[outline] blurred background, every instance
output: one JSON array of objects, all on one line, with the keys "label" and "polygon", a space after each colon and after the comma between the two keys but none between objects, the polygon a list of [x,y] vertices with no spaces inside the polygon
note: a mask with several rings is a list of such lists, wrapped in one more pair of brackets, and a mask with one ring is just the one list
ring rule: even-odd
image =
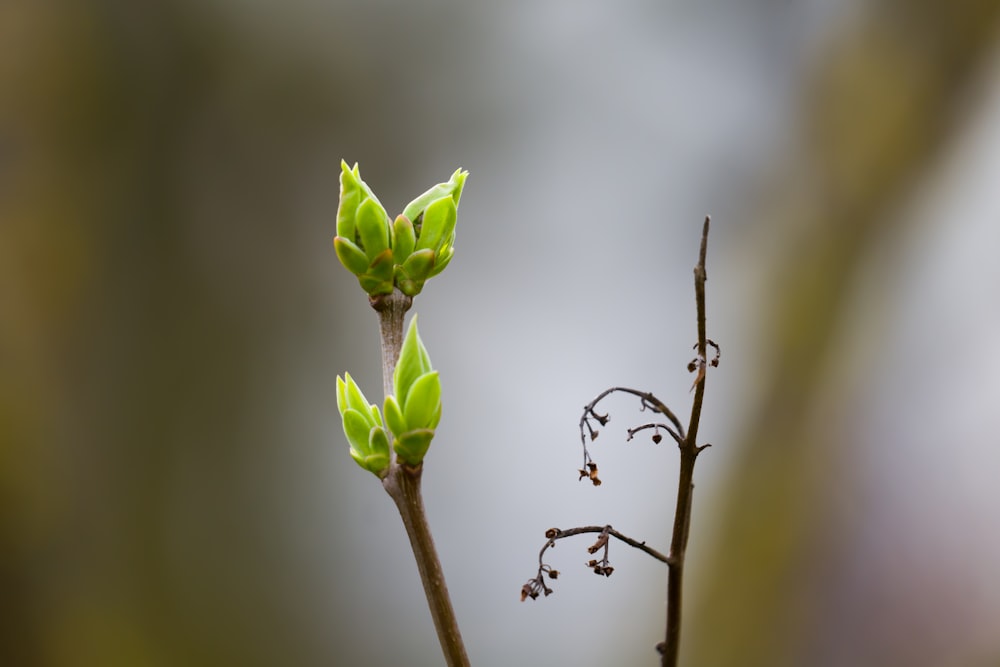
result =
[{"label": "blurred background", "polygon": [[722,346],[722,364],[709,375],[701,438],[715,445],[700,457],[688,562],[682,663],[707,666],[997,666],[1000,658],[1000,261],[1000,5],[990,0],[669,2],[536,0],[530,2],[253,0],[37,2],[6,0],[0,14],[0,664],[17,666],[438,665],[440,653],[401,522],[379,484],[350,460],[335,403],[335,377],[349,370],[372,398],[381,386],[376,320],[354,278],[338,264],[332,249],[340,159],[355,162],[391,213],[460,166],[471,172],[461,204],[455,261],[415,300],[423,337],[445,383],[444,419],[427,460],[424,496],[470,655],[476,665],[653,664],[663,634],[666,569],[626,546],[612,543],[613,578],[597,578],[585,567],[590,538],[561,541],[546,560],[563,573],[549,599],[520,603],[520,586],[534,574],[545,528],[604,523],[666,551],[676,486],[677,452],[623,432],[646,418],[625,398],[609,400],[612,420],[593,449],[605,485],[578,483],[580,410],[594,395],[612,384],[651,390],[683,416],[690,408],[688,361],[696,338],[692,273],[703,216],[714,215],[708,258],[708,334]]}]

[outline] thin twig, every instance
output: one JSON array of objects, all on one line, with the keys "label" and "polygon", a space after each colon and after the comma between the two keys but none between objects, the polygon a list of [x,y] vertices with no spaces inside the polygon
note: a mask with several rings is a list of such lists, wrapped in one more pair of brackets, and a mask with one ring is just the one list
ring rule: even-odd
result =
[{"label": "thin twig", "polygon": [[679,446],[684,442],[680,435],[673,430],[670,426],[660,423],[648,423],[627,429],[627,441],[632,440],[636,433],[645,430],[654,429],[654,433],[652,437],[654,444],[658,444],[663,437],[658,434],[659,429],[663,429],[669,432]]},{"label": "thin twig", "polygon": [[599,561],[593,560],[586,564],[599,575],[610,576],[613,570],[608,561],[608,537],[613,537],[626,544],[641,551],[666,564],[670,562],[669,557],[641,542],[619,532],[608,525],[603,526],[584,526],[563,530],[556,528],[548,529],[545,534],[547,540],[540,551],[538,559],[539,565],[537,576],[526,583],[521,589],[521,600],[537,598],[541,592],[546,596],[554,592],[545,583],[546,574],[551,579],[557,579],[560,573],[544,562],[544,553],[559,540],[586,533],[599,533],[601,536],[596,543],[589,548],[588,552],[592,554],[603,547],[605,556]]},{"label": "thin twig", "polygon": [[550,539],[539,554],[540,563],[544,551],[561,539],[587,533],[600,533],[606,531],[608,535],[612,536],[628,545],[644,552],[663,563],[669,563],[669,558],[660,552],[648,546],[644,542],[640,542],[623,534],[609,526],[584,526],[564,530],[556,529],[550,529],[550,531],[556,531],[554,535],[545,534]]}]

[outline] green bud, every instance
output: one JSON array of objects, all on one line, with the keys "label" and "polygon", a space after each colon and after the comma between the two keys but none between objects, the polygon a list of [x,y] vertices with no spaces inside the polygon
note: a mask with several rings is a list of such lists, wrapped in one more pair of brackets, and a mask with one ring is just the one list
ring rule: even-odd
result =
[{"label": "green bud", "polygon": [[432,370],[428,353],[419,335],[417,327],[417,318],[415,314],[411,320],[401,348],[400,355],[394,373],[394,394],[405,414],[405,407],[407,395],[412,385],[419,377]]},{"label": "green bud", "polygon": [[345,373],[346,381],[338,376],[337,381],[337,404],[341,415],[344,432],[350,445],[350,454],[359,465],[380,477],[387,472],[390,458],[388,437],[384,429],[381,415],[377,406],[369,403],[349,373]]},{"label": "green bud", "polygon": [[385,421],[393,435],[393,448],[401,460],[411,465],[417,465],[422,462],[441,417],[441,386],[438,372],[432,369],[429,356],[419,336],[415,315],[407,331],[394,374],[394,395],[387,397],[384,404]]},{"label": "green bud", "polygon": [[393,285],[394,262],[390,251],[387,266],[384,256],[391,247],[394,234],[386,211],[367,185],[361,179],[357,165],[350,169],[342,160],[340,201],[337,216],[337,235],[334,241],[335,251],[341,263],[358,278],[363,289],[370,295],[391,293]]},{"label": "green bud", "polygon": [[416,240],[412,252],[404,253],[397,249],[396,254],[397,265],[402,264],[396,272],[396,284],[403,293],[412,296],[419,294],[426,280],[440,273],[449,263],[454,252],[455,227],[457,218],[457,208],[468,172],[458,169],[448,182],[436,185],[408,204],[403,214],[415,230]]},{"label": "green bud", "polygon": [[[338,235],[349,238],[353,237],[353,222],[357,207],[366,199],[373,199],[381,208],[381,203],[370,188],[361,178],[357,163],[349,169],[346,162],[342,160],[340,204],[338,211],[338,226],[337,231]],[[341,224],[350,226],[341,228]]]},{"label": "green bud", "polygon": [[[407,205],[401,215],[391,222],[384,208],[367,184],[361,178],[357,163],[351,168],[342,160],[340,199],[337,216],[337,234],[333,244],[339,261],[357,277],[362,288],[371,296],[391,293],[394,287],[411,297],[421,293],[425,281],[443,271],[453,257],[457,209],[468,173],[461,169],[455,171],[448,182],[435,185]],[[392,251],[387,260],[386,251]]]}]

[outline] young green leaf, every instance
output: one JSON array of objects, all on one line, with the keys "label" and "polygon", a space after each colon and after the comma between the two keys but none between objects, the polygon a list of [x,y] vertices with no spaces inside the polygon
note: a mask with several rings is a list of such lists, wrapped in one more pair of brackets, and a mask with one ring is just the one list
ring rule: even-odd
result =
[{"label": "young green leaf", "polygon": [[394,373],[394,394],[401,407],[405,410],[406,398],[411,386],[421,375],[432,370],[429,357],[417,331],[417,318],[415,314],[411,321],[403,342],[399,358]]},{"label": "young green leaf", "polygon": [[390,294],[393,289],[393,282],[367,275],[358,276],[359,283],[364,291],[371,296],[375,296],[383,294]]},{"label": "young green leaf", "polygon": [[384,427],[381,414],[377,405],[373,404],[369,406],[370,408],[370,412],[375,423],[380,428]]},{"label": "young green leaf", "polygon": [[389,462],[389,449],[388,440],[384,431],[379,428],[373,428],[370,433],[368,446],[364,452],[351,448],[350,453],[353,459],[363,468],[382,478],[388,472]]},{"label": "young green leaf", "polygon": [[393,224],[394,236],[395,237],[393,246],[394,258],[396,264],[402,264],[413,251],[416,241],[415,231],[412,222],[404,216],[400,214],[395,220]]},{"label": "young green leaf", "polygon": [[435,185],[412,201],[405,207],[403,214],[412,221],[416,220],[419,215],[433,202],[446,196],[451,197],[457,207],[468,172],[458,168],[453,174],[448,182]]},{"label": "young green leaf", "polygon": [[[384,429],[379,427],[373,427],[369,434],[369,440],[368,455],[371,459],[384,461],[384,465],[388,465],[390,447],[388,438]],[[372,469],[373,472],[378,472]]]},{"label": "young green leaf", "polygon": [[434,265],[435,259],[435,253],[433,249],[422,249],[412,253],[408,257],[401,267],[402,271],[408,278],[421,281],[425,280],[429,275]]},{"label": "young green leaf", "polygon": [[444,270],[450,262],[454,254],[454,249],[451,244],[453,241],[453,237],[451,242],[450,241],[441,248],[436,255],[435,262],[428,276],[428,278],[436,276]]},{"label": "young green leaf", "polygon": [[434,371],[423,375],[414,382],[411,388],[403,407],[403,415],[406,424],[410,430],[422,428],[431,428],[431,423],[441,404],[441,386],[438,373]]},{"label": "young green leaf", "polygon": [[334,237],[334,245],[337,256],[343,266],[356,275],[364,274],[368,270],[369,260],[363,251],[352,242],[346,238],[341,236]]},{"label": "young green leaf", "polygon": [[346,403],[346,407],[357,411],[363,414],[368,414],[370,404],[364,396],[360,388],[349,373],[345,373],[345,379],[346,385],[345,389]]},{"label": "young green leaf", "polygon": [[443,403],[439,402],[436,410],[429,422],[428,427],[432,429],[436,429],[440,422],[442,414],[442,404]]},{"label": "young green leaf", "polygon": [[444,241],[448,239],[454,232],[457,218],[457,208],[454,200],[450,197],[444,197],[430,204],[425,211],[421,231],[417,239],[416,250],[431,249],[436,251]]},{"label": "young green leaf", "polygon": [[396,278],[396,285],[404,295],[411,297],[418,295],[422,289],[424,281],[416,281],[405,277],[405,274],[399,273]]},{"label": "young green leaf", "polygon": [[369,198],[361,203],[357,210],[357,219],[356,223],[362,249],[371,261],[389,248],[389,222],[388,215],[378,202],[373,199]]},{"label": "young green leaf", "polygon": [[351,241],[355,241],[356,227],[356,211],[361,202],[363,194],[355,173],[347,167],[346,161],[341,162],[342,172],[340,178],[340,197],[337,216],[337,235]]},{"label": "young green leaf", "polygon": [[337,404],[339,413],[343,416],[344,411],[347,409],[346,388],[346,382],[338,375],[336,380],[337,398]]},{"label": "young green leaf", "polygon": [[387,396],[384,403],[385,423],[394,435],[398,435],[404,433],[408,430],[402,411],[394,396]]},{"label": "young green leaf", "polygon": [[354,409],[347,409],[343,415],[343,426],[345,434],[352,448],[365,455],[369,454],[369,446],[370,432],[373,427],[369,420],[371,416],[366,416]]},{"label": "young green leaf", "polygon": [[420,464],[423,460],[429,447],[435,431],[428,429],[417,429],[419,430],[410,431],[396,438],[393,443],[393,447],[399,457],[406,463],[415,466]]},{"label": "young green leaf", "polygon": [[367,270],[368,275],[379,280],[391,282],[393,275],[394,264],[392,250],[387,248],[373,259]]}]

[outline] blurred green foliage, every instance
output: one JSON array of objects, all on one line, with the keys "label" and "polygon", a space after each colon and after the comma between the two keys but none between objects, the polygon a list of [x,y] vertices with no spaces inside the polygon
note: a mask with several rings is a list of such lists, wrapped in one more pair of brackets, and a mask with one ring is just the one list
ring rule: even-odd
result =
[{"label": "blurred green foliage", "polygon": [[[714,529],[703,592],[686,621],[694,640],[687,646],[693,664],[790,666],[814,663],[819,630],[838,621],[824,585],[837,565],[848,560],[852,544],[830,539],[839,533],[828,528],[839,523],[835,498],[848,493],[852,478],[838,472],[850,463],[853,444],[836,441],[842,431],[829,421],[817,420],[817,401],[840,359],[833,354],[855,273],[869,252],[889,235],[905,238],[904,220],[888,214],[921,176],[963,113],[962,92],[996,44],[1000,4],[973,0],[945,3],[929,1],[874,3],[856,17],[819,54],[801,105],[806,146],[779,174],[755,218],[771,219],[794,238],[773,274],[770,302],[761,305],[767,374],[757,383],[756,409],[727,482],[722,522]],[[886,650],[879,665],[914,664],[912,651]],[[839,664],[833,648],[826,664]]]}]

